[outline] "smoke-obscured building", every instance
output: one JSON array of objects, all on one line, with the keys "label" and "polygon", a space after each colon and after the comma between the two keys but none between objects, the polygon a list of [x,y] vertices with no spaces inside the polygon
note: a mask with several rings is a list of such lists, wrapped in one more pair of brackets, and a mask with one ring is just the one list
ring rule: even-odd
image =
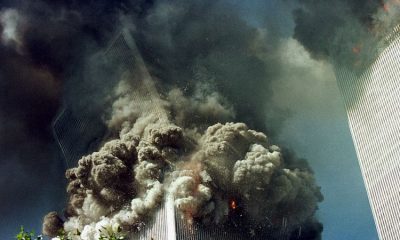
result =
[{"label": "smoke-obscured building", "polygon": [[400,26],[398,26],[392,34],[382,41],[378,56],[367,68],[360,72],[348,70],[352,67],[337,68],[337,79],[340,90],[344,98],[350,127],[355,147],[376,225],[380,239],[400,239]]},{"label": "smoke-obscured building", "polygon": [[[202,224],[196,221],[188,222],[177,210],[174,205],[174,201],[166,197],[155,212],[138,227],[139,231],[134,231],[128,238],[134,240],[157,240],[161,239],[166,240],[184,240],[205,239],[209,240],[226,239],[232,240],[247,239],[280,239],[284,240],[293,239],[300,239],[303,235],[307,236],[307,231],[303,232],[300,225],[295,231],[289,231],[287,224],[287,220],[284,216],[281,223],[274,225],[270,224],[265,226],[248,226],[244,227],[240,225],[241,214],[239,210],[233,211],[229,214],[230,221],[226,224],[221,225],[209,224]],[[81,157],[97,149],[107,135],[106,127],[99,117],[102,113],[95,114],[84,111],[77,111],[76,108],[66,105],[54,122],[53,127],[54,134],[66,162],[67,167],[71,167],[75,166]],[[134,102],[155,101],[159,101],[155,96],[155,87],[149,82],[145,80],[151,78],[139,53],[132,37],[127,31],[123,31],[111,42],[110,46],[104,53],[105,65],[119,66],[108,72],[110,80],[117,82],[126,71],[140,76],[134,79],[141,82],[136,85],[141,87],[136,95],[134,92]],[[154,109],[149,110],[153,114],[162,114],[157,107],[156,103]]]},{"label": "smoke-obscured building", "polygon": [[201,239],[214,240],[221,239],[238,240],[251,237],[251,236],[240,231],[240,229],[233,230],[230,228],[225,228],[222,226],[205,226],[195,223],[190,224],[184,219],[181,216],[175,209],[174,204],[172,200],[166,200],[151,219],[143,227],[140,231],[131,235],[129,239],[136,240],[162,239],[167,240],[192,240]]}]

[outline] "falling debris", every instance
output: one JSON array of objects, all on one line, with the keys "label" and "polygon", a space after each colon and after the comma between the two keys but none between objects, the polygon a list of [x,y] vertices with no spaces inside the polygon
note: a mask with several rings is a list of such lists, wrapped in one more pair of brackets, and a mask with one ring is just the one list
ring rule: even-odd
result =
[{"label": "falling debris", "polygon": [[[248,128],[246,124],[229,122],[214,124],[202,131],[203,127],[209,120],[208,115],[217,122],[231,115],[232,109],[221,102],[216,93],[189,101],[198,102],[185,111],[177,111],[177,106],[185,102],[183,95],[177,90],[173,90],[166,98],[157,93],[154,82],[144,69],[140,75],[122,74],[123,78],[115,88],[111,114],[107,123],[111,132],[117,133],[118,137],[108,139],[99,150],[81,158],[76,167],[67,170],[66,175],[69,182],[67,188],[69,199],[65,214],[66,219],[64,223],[58,215],[51,213],[46,216],[43,228],[45,234],[53,237],[61,230],[81,240],[97,240],[102,229],[119,229],[127,235],[141,230],[159,207],[165,198],[172,198],[176,209],[188,223],[213,224],[225,224],[232,220],[229,218],[230,210],[239,210],[236,199],[240,199],[240,210],[243,220],[262,226],[265,218],[271,219],[273,225],[285,220],[285,229],[291,232],[314,217],[318,202],[322,200],[322,196],[316,184],[311,171],[289,167],[279,147],[270,144],[266,135]],[[187,122],[195,114],[202,115],[195,122],[197,126]],[[80,232],[79,238],[72,233]],[[265,231],[276,231],[273,227]]]}]

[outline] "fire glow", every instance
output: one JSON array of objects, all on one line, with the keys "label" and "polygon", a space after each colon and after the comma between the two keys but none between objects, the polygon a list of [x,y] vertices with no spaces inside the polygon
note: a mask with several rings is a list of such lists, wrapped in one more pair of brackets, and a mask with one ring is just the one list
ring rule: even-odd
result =
[{"label": "fire glow", "polygon": [[235,200],[231,200],[230,203],[230,207],[233,211],[234,210],[237,208],[237,204]]}]

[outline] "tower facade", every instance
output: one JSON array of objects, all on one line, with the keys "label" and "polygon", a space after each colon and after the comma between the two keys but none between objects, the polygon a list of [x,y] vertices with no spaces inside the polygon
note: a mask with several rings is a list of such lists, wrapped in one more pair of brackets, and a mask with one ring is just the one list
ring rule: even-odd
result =
[{"label": "tower facade", "polygon": [[350,128],[354,144],[368,195],[369,200],[380,239],[400,239],[400,26],[398,26],[393,33],[384,40],[383,47],[374,62],[361,73],[356,73],[346,68],[337,69],[337,77],[338,85],[344,99]]}]

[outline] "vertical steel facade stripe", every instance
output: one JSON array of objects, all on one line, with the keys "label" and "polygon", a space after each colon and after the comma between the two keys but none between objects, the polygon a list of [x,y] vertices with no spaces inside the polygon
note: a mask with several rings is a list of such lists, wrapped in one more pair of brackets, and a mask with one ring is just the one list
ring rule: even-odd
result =
[{"label": "vertical steel facade stripe", "polygon": [[344,68],[337,67],[336,72],[338,85],[344,99],[350,128],[357,155],[368,195],[369,200],[380,239],[384,240],[391,239],[400,239],[400,26],[397,26],[394,32],[383,40],[382,51],[372,64],[361,75]]}]

